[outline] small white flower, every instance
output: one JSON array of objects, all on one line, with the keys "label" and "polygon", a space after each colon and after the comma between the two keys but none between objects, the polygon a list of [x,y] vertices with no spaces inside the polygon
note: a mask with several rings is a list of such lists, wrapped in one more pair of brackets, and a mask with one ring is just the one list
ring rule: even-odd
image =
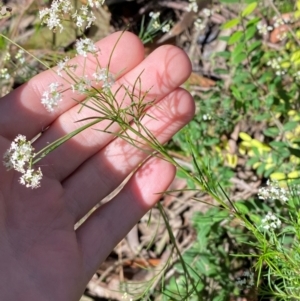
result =
[{"label": "small white flower", "polygon": [[76,20],[76,26],[80,28],[83,26],[84,20],[80,15],[77,15]]},{"label": "small white flower", "polygon": [[86,6],[82,5],[81,10],[83,14],[84,15],[88,15],[89,10],[88,6]]},{"label": "small white flower", "polygon": [[6,79],[6,80],[10,79],[10,75],[7,68],[4,68],[0,69],[0,78]]},{"label": "small white flower", "polygon": [[60,84],[56,82],[49,84],[49,90],[43,92],[41,102],[44,105],[45,109],[49,112],[53,112],[56,107],[57,107],[59,102],[62,101],[62,95],[58,90],[59,86],[60,88],[62,84]]},{"label": "small white flower", "polygon": [[42,173],[40,169],[36,170],[32,169],[31,164],[32,160],[35,155],[34,153],[34,149],[32,146],[30,141],[28,141],[24,135],[18,135],[11,144],[10,148],[6,151],[3,157],[3,164],[8,170],[13,169],[23,174],[22,175],[19,180],[19,182],[27,187],[31,187],[32,189],[40,187],[40,182],[42,178]]},{"label": "small white flower", "polygon": [[212,14],[213,13],[212,10],[208,9],[209,8],[204,8],[203,11],[202,11],[205,16],[210,17]]},{"label": "small white flower", "polygon": [[190,12],[192,11],[196,13],[198,12],[198,5],[196,1],[197,0],[191,0],[188,2],[190,2],[186,9],[189,13]]},{"label": "small white flower", "polygon": [[196,29],[203,30],[205,28],[205,24],[203,23],[201,18],[197,18],[194,24],[196,28]]},{"label": "small white flower", "polygon": [[31,142],[26,140],[26,137],[23,135],[18,135],[15,139],[11,144],[10,148],[6,151],[3,157],[3,163],[5,167],[9,170],[11,169],[15,169],[16,171],[24,173],[25,171],[25,165],[29,162],[30,162],[34,155],[33,152],[34,150],[32,146],[31,147]]},{"label": "small white flower", "polygon": [[93,41],[88,38],[83,39],[77,40],[75,45],[77,53],[82,56],[87,57],[88,53],[90,53],[94,55],[96,55],[96,54],[99,50],[93,42]]},{"label": "small white flower", "polygon": [[73,7],[70,1],[68,0],[63,0],[61,4],[62,4],[62,8],[61,9],[64,14],[66,14],[72,11]]},{"label": "small white flower", "polygon": [[168,33],[170,30],[170,24],[167,24],[163,26],[161,30],[163,31],[161,32]]},{"label": "small white flower", "polygon": [[11,56],[9,52],[6,52],[4,56],[4,61],[9,61],[11,58]]},{"label": "small white flower", "polygon": [[285,22],[283,18],[276,16],[273,17],[274,23],[274,27],[276,28],[280,26],[285,24]]},{"label": "small white flower", "polygon": [[276,181],[272,181],[268,180],[267,182],[267,186],[265,187],[260,188],[258,192],[259,199],[268,200],[279,200],[283,202],[287,202],[289,199],[289,195],[290,195],[288,190],[282,187],[280,187],[278,182]]},{"label": "small white flower", "polygon": [[281,223],[280,219],[275,216],[272,212],[268,212],[268,213],[262,220],[262,222],[261,227],[266,230],[275,229],[280,228],[281,224]]},{"label": "small white flower", "polygon": [[86,29],[90,27],[91,27],[91,25],[96,21],[96,17],[95,16],[91,11],[90,16],[88,16],[86,22],[87,20],[88,25],[87,23]]},{"label": "small white flower", "polygon": [[56,69],[57,76],[58,74],[61,78],[62,76],[62,71],[64,71],[66,67],[66,65],[69,60],[69,58],[67,57],[65,58],[64,59],[64,60],[59,61],[57,65],[57,71]]},{"label": "small white flower", "polygon": [[155,20],[159,18],[160,14],[160,12],[157,12],[153,13],[155,12],[150,12],[149,15],[151,18]]},{"label": "small white flower", "polygon": [[72,18],[75,22],[77,27],[79,28],[83,27],[84,23],[87,22],[86,29],[90,27],[91,27],[92,23],[96,20],[96,18],[92,11],[89,12],[89,7],[87,6],[82,6],[81,11],[82,12],[81,14],[76,11],[72,14]]},{"label": "small white flower", "polygon": [[210,114],[204,114],[203,116],[202,114],[202,119],[206,121],[209,120],[211,120],[212,119]]},{"label": "small white flower", "polygon": [[24,64],[25,62],[24,50],[23,49],[19,49],[16,55],[15,54],[15,59],[16,59],[21,63],[19,64]]},{"label": "small white flower", "polygon": [[83,94],[88,93],[88,92],[91,88],[91,80],[86,76],[84,76],[80,78],[75,84],[71,85],[72,91],[74,92],[78,92],[79,94]]},{"label": "small white flower", "polygon": [[30,169],[26,170],[26,172],[20,177],[19,182],[23,185],[24,185],[28,188],[36,189],[36,188],[40,187],[40,182],[42,178],[43,175],[41,169],[39,168],[38,170]]},{"label": "small white flower", "polygon": [[94,77],[96,82],[98,83],[102,82],[102,88],[104,91],[108,91],[112,86],[115,82],[115,79],[113,75],[109,72],[108,72],[107,68],[103,68],[93,74],[93,78]]},{"label": "small white flower", "polygon": [[63,27],[61,23],[64,18],[65,14],[66,14],[70,13],[73,8],[72,4],[71,4],[70,0],[53,0],[50,8],[46,8],[39,11],[39,16],[41,20],[41,22],[46,24],[50,30],[56,31],[59,27],[61,32],[63,28]]},{"label": "small white flower", "polygon": [[159,21],[155,21],[152,25],[152,26],[154,29],[158,29],[160,26],[161,25],[157,22]]},{"label": "small white flower", "polygon": [[261,22],[260,21],[257,25],[258,32],[262,35],[266,35],[268,32],[273,30],[273,27],[272,26],[268,26],[268,25],[264,23],[264,24]]},{"label": "small white flower", "polygon": [[105,0],[88,0],[88,4],[90,7],[94,7],[94,5],[97,9],[98,8],[104,4]]}]

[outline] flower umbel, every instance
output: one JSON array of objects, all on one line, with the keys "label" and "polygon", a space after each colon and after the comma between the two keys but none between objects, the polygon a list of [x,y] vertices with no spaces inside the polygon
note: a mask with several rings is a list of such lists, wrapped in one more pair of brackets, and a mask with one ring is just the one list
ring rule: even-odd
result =
[{"label": "flower umbel", "polygon": [[30,169],[26,170],[26,172],[20,177],[19,181],[23,186],[24,184],[27,188],[31,188],[34,189],[40,187],[40,182],[42,178],[42,172],[40,168],[38,170]]},{"label": "flower umbel", "polygon": [[90,7],[94,7],[94,5],[97,9],[98,8],[104,4],[105,0],[88,0],[88,4]]},{"label": "flower umbel", "polygon": [[109,72],[108,72],[107,68],[101,68],[101,69],[93,74],[93,78],[94,77],[96,82],[102,82],[102,88],[104,91],[108,91],[112,86],[114,84],[115,80],[114,76]]},{"label": "flower umbel", "polygon": [[76,83],[72,85],[71,86],[73,92],[78,92],[76,93],[83,94],[88,93],[91,88],[92,84],[90,79],[86,76],[82,76],[82,77],[78,79]]},{"label": "flower umbel", "polygon": [[198,12],[198,5],[196,1],[197,0],[189,0],[189,4],[186,9],[189,13],[190,12],[192,11],[196,13]]},{"label": "flower umbel", "polygon": [[42,178],[42,173],[40,169],[36,170],[31,168],[31,163],[34,156],[34,149],[32,146],[30,141],[27,141],[25,135],[18,135],[15,139],[11,144],[10,148],[6,151],[3,157],[3,163],[5,167],[9,170],[13,169],[23,174],[20,178],[19,182],[27,187],[36,188],[40,187],[40,182]]},{"label": "flower umbel", "polygon": [[279,183],[276,181],[272,181],[268,180],[267,182],[267,186],[265,187],[260,188],[258,193],[259,199],[268,200],[268,199],[273,200],[279,200],[283,202],[287,202],[289,199],[289,193],[287,189],[280,187],[279,188]]},{"label": "flower umbel", "polygon": [[93,42],[93,41],[88,38],[84,38],[86,39],[81,39],[76,41],[76,45],[75,45],[77,53],[82,56],[87,57],[88,53],[90,53],[94,55],[96,55],[96,54],[99,50]]},{"label": "flower umbel", "polygon": [[33,150],[34,150],[29,141],[26,141],[26,137],[23,135],[18,135],[15,139],[11,144],[10,148],[6,151],[3,158],[4,160],[3,162],[5,167],[9,170],[11,169],[15,169],[16,171],[24,173],[25,171],[25,165],[29,162],[30,162],[33,157]]},{"label": "flower umbel", "polygon": [[58,90],[58,88],[62,85],[54,81],[54,83],[49,84],[49,90],[43,92],[41,102],[44,106],[48,112],[53,112],[56,107],[57,107],[59,102],[62,101],[62,95]]},{"label": "flower umbel", "polygon": [[61,23],[63,18],[65,14],[69,13],[73,8],[72,3],[68,0],[54,0],[52,3],[50,8],[46,8],[40,11],[39,13],[41,21],[47,25],[50,30],[56,31],[58,27],[59,27],[61,32],[63,30],[63,26]]},{"label": "flower umbel", "polygon": [[268,213],[262,220],[262,222],[261,227],[265,230],[276,229],[280,227],[281,226],[281,222],[279,218],[276,217],[273,213],[269,212]]}]

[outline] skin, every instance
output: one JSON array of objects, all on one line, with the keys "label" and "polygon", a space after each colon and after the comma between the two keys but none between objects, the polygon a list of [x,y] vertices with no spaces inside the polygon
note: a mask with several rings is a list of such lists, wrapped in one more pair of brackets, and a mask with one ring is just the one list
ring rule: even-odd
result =
[{"label": "skin", "polygon": [[[138,221],[161,198],[159,192],[166,190],[174,178],[175,168],[169,163],[157,158],[152,158],[139,167],[118,195],[109,202],[97,209],[77,230],[73,226],[102,199],[110,193],[146,158],[146,154],[123,141],[112,136],[95,130],[105,128],[105,121],[78,135],[52,152],[38,163],[44,174],[40,188],[32,190],[23,186],[18,183],[19,174],[0,165],[0,290],[2,300],[49,301],[75,301],[79,300],[88,282],[116,244],[123,238]],[[114,51],[110,69],[113,74],[121,73],[113,88],[117,89],[118,85],[132,86],[137,77],[141,73],[142,90],[152,89],[145,101],[156,99],[157,106],[152,106],[147,110],[153,118],[147,117],[142,121],[162,143],[166,142],[181,128],[191,120],[194,114],[194,101],[188,92],[179,87],[188,77],[191,71],[190,61],[183,51],[173,46],[161,46],[144,59],[144,48],[138,38],[131,33],[125,32]],[[64,80],[50,70],[37,75],[27,83],[5,96],[0,102],[0,153],[3,154],[10,146],[12,140],[19,134],[23,134],[30,140],[43,130],[48,128],[44,133],[33,145],[36,152],[49,143],[84,124],[75,120],[96,115],[87,109],[78,114],[78,106],[73,99],[75,94],[67,91],[58,109],[49,114],[40,103],[41,96],[51,82]],[[110,54],[121,33],[115,33],[96,43],[102,52],[97,55],[102,66],[107,66]],[[94,56],[87,57],[85,73],[92,75],[95,71],[96,65]],[[83,58],[75,57],[79,67],[76,72],[82,72]],[[116,124],[109,129],[117,132],[119,128]],[[118,101],[123,101],[120,93]],[[64,81],[64,87],[69,85]]]}]

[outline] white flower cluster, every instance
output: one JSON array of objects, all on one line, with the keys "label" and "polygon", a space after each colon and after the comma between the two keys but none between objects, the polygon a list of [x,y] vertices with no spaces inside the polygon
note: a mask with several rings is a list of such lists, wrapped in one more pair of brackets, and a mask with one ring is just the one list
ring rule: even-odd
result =
[{"label": "white flower cluster", "polygon": [[285,24],[286,23],[284,19],[280,17],[276,16],[274,16],[273,19],[274,23],[274,27],[276,28],[280,26]]},{"label": "white flower cluster", "polygon": [[50,8],[46,8],[39,11],[39,15],[42,22],[43,23],[47,24],[48,28],[55,31],[56,31],[59,27],[61,32],[63,29],[63,27],[61,23],[64,16],[72,11],[73,7],[70,1],[68,0],[54,0],[52,3]]},{"label": "white flower cluster", "polygon": [[48,91],[44,91],[42,95],[41,102],[48,112],[53,112],[56,107],[57,107],[59,102],[62,101],[62,94],[57,90],[63,85],[56,82],[49,84],[49,89]]},{"label": "white flower cluster", "polygon": [[261,227],[266,230],[275,229],[280,228],[281,224],[281,223],[280,219],[276,217],[273,213],[269,212],[268,213],[262,220],[262,222]]},{"label": "white flower cluster", "polygon": [[202,30],[206,27],[201,18],[197,18],[195,22],[194,23],[196,29],[201,30]]},{"label": "white flower cluster", "polygon": [[26,141],[26,137],[23,135],[18,135],[15,139],[11,144],[10,148],[6,151],[3,157],[3,163],[5,167],[9,170],[13,169],[23,174],[22,175],[19,180],[19,182],[27,187],[36,188],[40,187],[40,182],[42,178],[42,173],[40,169],[36,170],[32,169],[30,164],[35,154],[33,152],[34,150],[32,146],[30,141]]},{"label": "white flower cluster", "polygon": [[115,82],[115,77],[109,72],[107,68],[101,68],[101,69],[93,74],[93,78],[94,77],[96,82],[102,82],[102,89],[107,92],[112,86]]},{"label": "white flower cluster", "polygon": [[69,65],[68,63],[70,59],[68,58],[70,57],[65,57],[65,58],[57,63],[56,72],[58,76],[63,77],[63,76],[62,72],[65,71],[71,70],[75,71],[75,70],[77,67],[77,65]]},{"label": "white flower cluster", "polygon": [[21,65],[23,65],[25,62],[25,54],[23,49],[19,49],[15,56],[15,59],[18,60]]},{"label": "white flower cluster", "polygon": [[170,23],[166,24],[162,27],[161,31],[165,33],[168,33],[170,30],[170,24],[168,24]]},{"label": "white flower cluster", "polygon": [[243,286],[247,288],[250,288],[254,286],[254,273],[248,271],[244,271],[242,277],[238,277],[236,281],[235,280],[236,285],[241,286]]},{"label": "white flower cluster", "polygon": [[196,1],[197,0],[189,0],[189,3],[186,9],[189,13],[190,12],[192,11],[196,13],[198,12],[198,5]]},{"label": "white flower cluster", "polygon": [[152,19],[158,19],[160,15],[160,12],[150,12],[149,15]]},{"label": "white flower cluster", "polygon": [[202,118],[204,121],[208,121],[212,119],[211,115],[209,114],[204,114],[203,116],[202,114]]},{"label": "white flower cluster", "polygon": [[170,31],[171,27],[170,23],[167,23],[161,24],[159,20],[160,12],[150,12],[149,15],[153,21],[152,20],[152,24],[150,23],[153,29],[161,29],[162,32],[167,33]]},{"label": "white flower cluster", "polygon": [[258,192],[259,199],[268,200],[279,200],[283,202],[287,202],[289,199],[289,194],[288,190],[282,187],[280,187],[278,182],[276,181],[272,181],[268,180],[267,182],[267,186],[265,187],[260,188]]},{"label": "white flower cluster", "polygon": [[11,79],[9,78],[11,77],[7,68],[4,68],[0,69],[0,78],[7,80]]},{"label": "white flower cluster", "polygon": [[203,14],[207,17],[208,17],[212,16],[213,12],[213,10],[206,8],[205,7],[202,11]]},{"label": "white flower cluster", "polygon": [[80,94],[84,94],[88,93],[88,92],[91,88],[92,84],[91,80],[86,76],[82,76],[75,84],[71,85],[72,91],[74,92],[78,92]]},{"label": "white flower cluster", "polygon": [[88,53],[90,53],[94,55],[96,55],[99,50],[96,46],[91,39],[87,38],[82,39],[81,37],[81,39],[76,41],[75,47],[78,54],[83,56],[86,57],[87,57]]},{"label": "white flower cluster", "polygon": [[78,28],[84,28],[82,27],[88,28],[92,25],[96,18],[91,9],[94,7],[98,8],[105,3],[103,0],[89,0],[87,4],[82,6],[79,11],[75,11],[73,6],[70,0],[54,0],[51,5],[51,7],[40,10],[39,15],[42,23],[46,24],[50,30],[57,31],[57,29],[60,29],[60,33],[64,28],[61,22],[68,16],[73,20]]},{"label": "white flower cluster", "polygon": [[83,27],[85,22],[87,23],[86,28],[86,29],[90,27],[96,19],[95,15],[93,13],[87,5],[85,7],[83,4],[79,12],[77,12],[77,9],[72,15],[73,20],[74,20],[77,27],[79,28]]},{"label": "white flower cluster", "polygon": [[281,65],[282,59],[281,57],[277,57],[279,58],[274,58],[268,61],[267,64],[267,65],[276,70],[276,75],[281,76],[285,74],[286,74],[286,70],[283,69]]},{"label": "white flower cluster", "polygon": [[102,6],[104,4],[105,0],[88,0],[88,5],[93,8],[93,7],[100,8],[100,6]]},{"label": "white flower cluster", "polygon": [[272,26],[268,26],[268,25],[264,23],[264,24],[261,22],[260,21],[257,25],[258,32],[262,35],[266,35],[268,32],[273,30],[273,27]]}]

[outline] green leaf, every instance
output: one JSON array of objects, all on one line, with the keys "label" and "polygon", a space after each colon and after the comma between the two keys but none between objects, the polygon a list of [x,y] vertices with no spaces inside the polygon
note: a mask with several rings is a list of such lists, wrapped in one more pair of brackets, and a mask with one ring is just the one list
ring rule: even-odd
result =
[{"label": "green leaf", "polygon": [[277,148],[277,149],[281,148],[285,148],[286,147],[286,143],[285,143],[281,141],[273,141],[268,144],[273,148]]},{"label": "green leaf", "polygon": [[253,224],[260,225],[261,221],[261,217],[259,215],[251,214],[249,215],[250,219],[255,223]]},{"label": "green leaf", "polygon": [[256,26],[251,26],[247,28],[245,34],[245,40],[247,41],[253,38],[257,31],[257,30]]},{"label": "green leaf", "polygon": [[242,18],[243,17],[250,15],[256,8],[258,3],[256,2],[254,2],[250,4],[242,11],[241,16],[242,14]]},{"label": "green leaf", "polygon": [[242,214],[247,214],[249,211],[248,207],[243,203],[245,202],[235,202],[235,206],[238,212]]},{"label": "green leaf", "polygon": [[218,58],[219,56],[222,57],[229,59],[231,57],[231,53],[228,51],[219,51],[221,52],[217,52],[216,55]]},{"label": "green leaf", "polygon": [[257,173],[258,175],[262,175],[263,174],[265,170],[265,165],[267,164],[263,163],[257,168]]},{"label": "green leaf", "polygon": [[230,20],[226,22],[222,25],[222,29],[229,29],[236,26],[240,23],[240,18],[236,18],[231,20]]},{"label": "green leaf", "polygon": [[235,57],[232,59],[232,62],[237,65],[239,64],[247,58],[247,54],[245,53],[241,53],[239,54]]},{"label": "green leaf", "polygon": [[239,43],[241,44],[237,44],[232,52],[232,57],[234,57],[238,55],[239,54],[244,51],[245,47],[243,43]]},{"label": "green leaf", "polygon": [[258,17],[256,17],[248,21],[247,25],[245,26],[249,26],[253,24],[257,25],[257,24],[261,19]]},{"label": "green leaf", "polygon": [[275,137],[279,135],[279,129],[276,127],[271,127],[263,131],[265,136],[271,137]]},{"label": "green leaf", "polygon": [[242,39],[243,33],[242,31],[237,31],[233,33],[231,37],[230,37],[228,41],[228,45],[231,45],[239,41],[240,41],[241,37]]},{"label": "green leaf", "polygon": [[283,129],[285,131],[289,131],[293,130],[297,127],[298,123],[299,122],[293,121],[289,121],[291,122],[286,122],[288,123],[284,124]]}]

